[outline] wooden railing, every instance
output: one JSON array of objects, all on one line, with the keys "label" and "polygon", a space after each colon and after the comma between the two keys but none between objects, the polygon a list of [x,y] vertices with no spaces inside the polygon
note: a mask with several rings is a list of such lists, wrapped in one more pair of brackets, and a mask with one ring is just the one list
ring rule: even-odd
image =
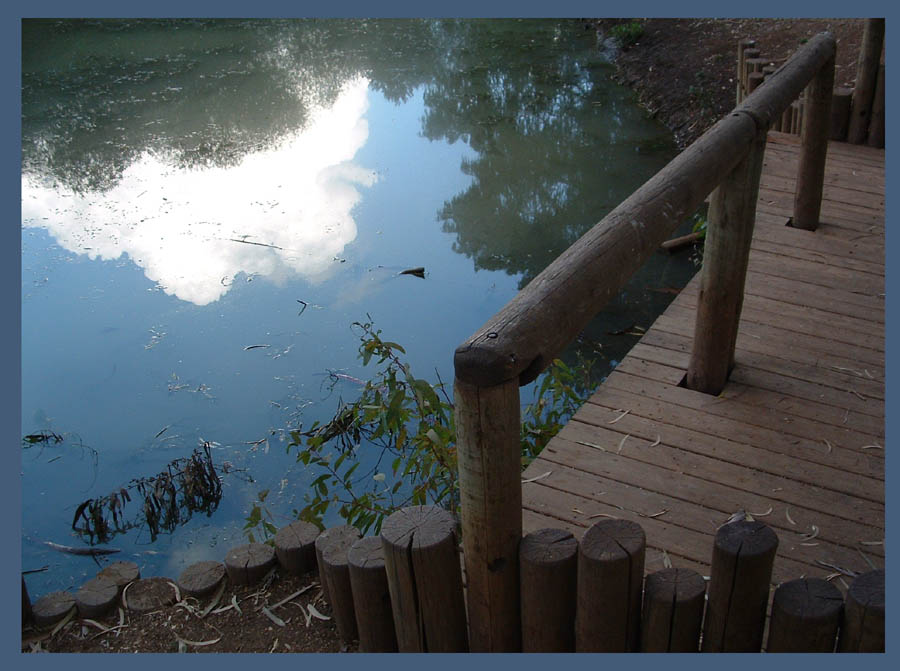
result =
[{"label": "wooden railing", "polygon": [[[853,88],[834,88],[832,95],[831,125],[830,140],[883,148],[885,133],[885,65],[881,63],[884,42],[885,20],[881,19],[866,19]],[[738,105],[776,70],[773,62],[766,58],[756,46],[755,40],[747,39],[738,43],[736,81],[736,101]],[[798,135],[801,131],[805,102],[801,99],[793,102],[773,124],[773,130]]]},{"label": "wooden railing", "polygon": [[521,651],[519,547],[522,536],[522,515],[519,386],[534,380],[608,302],[664,240],[711,194],[693,351],[685,383],[692,389],[717,394],[725,384],[733,357],[767,132],[790,104],[808,87],[792,226],[815,230],[819,219],[830,116],[836,45],[832,36],[824,32],[811,40],[739,105],[565,251],[455,351],[455,399],[462,533],[465,555],[470,650],[475,651]]}]

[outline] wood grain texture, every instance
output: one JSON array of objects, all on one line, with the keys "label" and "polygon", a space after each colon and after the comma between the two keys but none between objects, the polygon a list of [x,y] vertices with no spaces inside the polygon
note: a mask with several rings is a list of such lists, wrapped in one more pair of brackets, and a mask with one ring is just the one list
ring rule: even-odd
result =
[{"label": "wood grain texture", "polygon": [[[834,572],[829,563],[860,573],[885,566],[885,417],[884,150],[831,142],[826,163],[826,217],[814,233],[786,227],[793,205],[791,192],[785,188],[783,201],[762,207],[769,195],[761,189],[735,350],[735,366],[722,392],[715,397],[681,387],[691,350],[700,278],[694,277],[643,336],[589,400],[521,476],[526,479],[552,472],[549,476],[522,486],[524,532],[557,525],[579,535],[603,514],[641,523],[647,533],[647,569],[663,569],[663,551],[675,567],[689,567],[708,577],[715,530],[740,508],[772,527],[780,539],[772,571],[773,586],[803,576],[823,579]],[[761,182],[796,176],[800,138],[769,132]],[[845,186],[855,202],[841,204],[828,201],[828,184]]]},{"label": "wood grain texture", "polygon": [[468,648],[465,607],[455,529],[457,524],[449,512],[434,506],[412,506],[393,513],[383,523],[381,533],[387,577],[393,610],[399,652],[466,652]]},{"label": "wood grain texture", "polygon": [[574,630],[576,603],[578,543],[571,531],[549,528],[532,532],[524,537],[520,545],[520,567],[523,652],[575,652]]}]

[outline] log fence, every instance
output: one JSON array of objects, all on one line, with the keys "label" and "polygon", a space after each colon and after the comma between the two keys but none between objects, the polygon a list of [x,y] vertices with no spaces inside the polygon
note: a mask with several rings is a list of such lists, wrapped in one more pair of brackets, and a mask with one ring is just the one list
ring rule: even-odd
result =
[{"label": "log fence", "polygon": [[[831,112],[823,122],[830,124],[829,136],[831,140],[884,148],[885,116],[884,64],[882,60],[884,41],[884,19],[868,19],[865,24],[863,38],[853,88],[831,86]],[[739,41],[737,57],[736,100],[738,105],[776,71],[774,63],[762,56],[753,39]],[[772,129],[781,132],[799,135],[803,126],[803,117],[807,109],[805,98],[810,92],[806,92],[786,108],[782,116],[774,121]]]},{"label": "log fence", "polygon": [[[712,541],[710,576],[702,576],[692,569],[671,567],[644,574],[646,536],[640,524],[606,517],[587,529],[580,540],[563,529],[541,529],[522,537],[515,563],[520,567],[521,609],[513,613],[522,626],[522,652],[872,652],[884,651],[884,570],[876,570],[854,577],[845,597],[833,583],[817,578],[797,578],[771,589],[772,565],[778,540],[774,530],[759,521],[741,519],[721,525]],[[289,537],[300,539],[293,548],[307,555],[314,544],[318,557],[299,569],[300,575],[316,572],[340,637],[363,652],[468,652],[466,597],[456,520],[449,512],[433,505],[400,509],[385,520],[380,535],[361,537],[356,529],[342,525],[311,536],[305,527],[301,535],[287,526]],[[114,609],[119,598],[133,611],[133,593],[126,602],[124,593],[146,587],[166,591],[173,604],[172,580],[140,577],[135,563],[119,562],[111,566],[126,579],[118,585],[101,572],[74,595],[54,591],[32,604],[23,578],[23,620],[48,630],[75,611],[81,618],[96,618]],[[261,571],[227,572],[231,558],[224,563],[204,560],[187,568],[177,580],[181,592],[208,599],[224,582],[253,585],[265,579]],[[250,565],[298,574],[296,559],[283,551],[260,560],[259,543],[232,549],[227,557],[244,556]],[[86,599],[83,593],[93,582],[109,588],[110,597]]]}]

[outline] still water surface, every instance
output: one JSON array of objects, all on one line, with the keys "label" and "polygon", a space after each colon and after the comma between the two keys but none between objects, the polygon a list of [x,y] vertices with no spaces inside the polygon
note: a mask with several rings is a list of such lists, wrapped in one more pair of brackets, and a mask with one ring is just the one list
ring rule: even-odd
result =
[{"label": "still water surface", "polygon": [[[417,376],[452,381],[452,350],[562,251],[675,155],[670,134],[640,111],[629,92],[611,81],[612,68],[592,34],[573,21],[231,21],[153,21],[25,21],[23,25],[22,102],[22,435],[42,432],[65,439],[22,449],[23,569],[50,568],[27,576],[32,596],[78,586],[98,569],[91,559],[56,553],[42,542],[84,546],[71,527],[78,504],[155,475],[208,440],[224,493],[211,515],[200,513],[153,540],[141,525],[108,541],[147,575],[177,576],[191,561],[223,558],[228,548],[246,541],[241,528],[259,490],[269,489],[268,507],[278,524],[289,522],[312,478],[286,449],[286,430],[328,418],[340,399],[355,396],[354,382],[328,374],[364,378],[353,323],[371,318],[387,339],[403,343]],[[584,343],[607,371],[635,340],[612,333],[649,325],[671,297],[663,289],[682,286],[694,269],[686,258],[657,255],[585,335]],[[424,279],[399,272],[424,266]],[[124,508],[125,518],[136,516],[135,501]]]}]

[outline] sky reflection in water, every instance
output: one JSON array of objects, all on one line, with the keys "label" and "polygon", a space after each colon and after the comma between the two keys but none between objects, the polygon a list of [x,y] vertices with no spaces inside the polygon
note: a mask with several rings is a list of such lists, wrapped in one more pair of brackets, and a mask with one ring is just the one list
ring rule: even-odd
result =
[{"label": "sky reflection in water", "polygon": [[366,119],[368,81],[359,77],[345,84],[332,107],[312,110],[308,127],[274,147],[245,155],[236,166],[179,168],[147,152],[127,168],[116,185],[104,193],[79,195],[66,188],[42,187],[32,177],[23,178],[23,225],[46,226],[63,249],[108,261],[125,254],[168,294],[202,307],[224,295],[238,274],[261,275],[281,284],[294,273],[313,283],[325,280],[336,268],[334,260],[358,234],[352,211],[361,198],[358,186],[370,186],[377,180],[374,172],[353,163],[354,156],[369,138]]}]

